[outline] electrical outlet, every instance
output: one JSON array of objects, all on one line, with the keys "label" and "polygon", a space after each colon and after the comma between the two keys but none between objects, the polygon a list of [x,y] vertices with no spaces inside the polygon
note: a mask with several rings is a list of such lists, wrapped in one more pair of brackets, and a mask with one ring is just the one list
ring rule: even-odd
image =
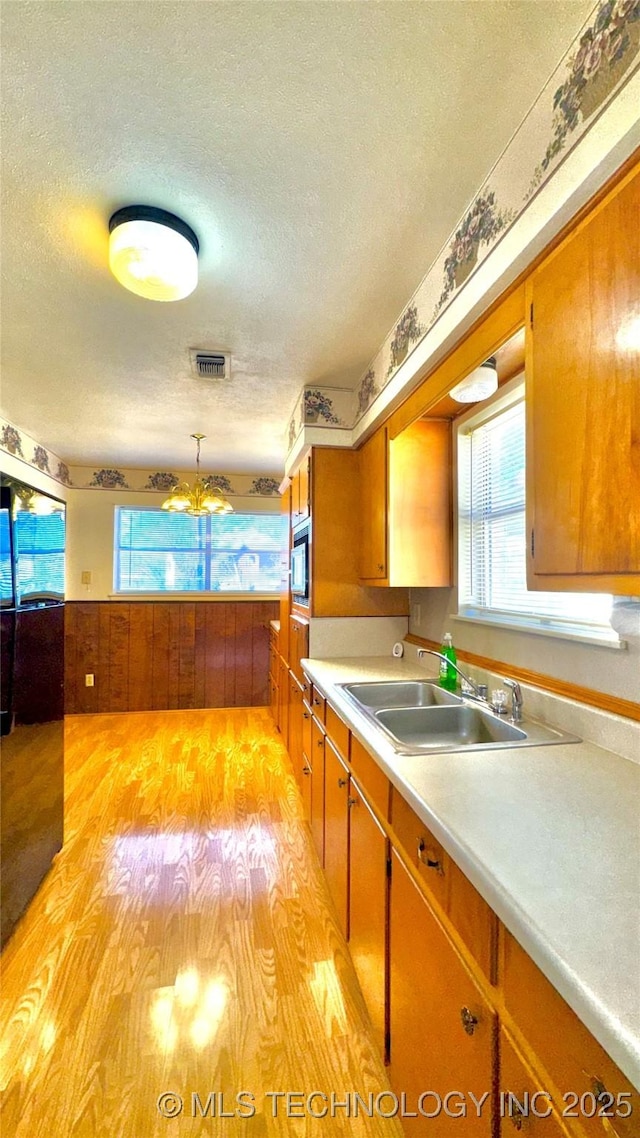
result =
[{"label": "electrical outlet", "polygon": [[421,606],[418,602],[412,606],[412,611],[413,623],[419,626],[421,621]]},{"label": "electrical outlet", "polygon": [[85,687],[94,687],[94,673],[89,673],[85,675]]},{"label": "electrical outlet", "polygon": [[84,585],[91,585],[92,576],[91,571],[81,571],[81,583]]}]

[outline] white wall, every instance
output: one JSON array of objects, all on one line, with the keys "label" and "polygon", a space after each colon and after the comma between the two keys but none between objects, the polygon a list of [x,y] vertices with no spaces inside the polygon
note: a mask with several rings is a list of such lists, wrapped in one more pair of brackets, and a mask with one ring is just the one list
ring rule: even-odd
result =
[{"label": "white wall", "polygon": [[[452,632],[454,646],[488,657],[629,700],[640,702],[640,635],[621,633],[628,645],[625,651],[521,631],[515,631],[455,620],[458,592],[454,589],[410,589],[411,613],[409,627],[411,633],[442,643],[443,633]],[[420,621],[416,619],[416,605],[420,605]]]},{"label": "white wall", "polygon": [[[114,510],[116,506],[160,507],[167,493],[110,491],[101,489],[69,489],[67,493],[67,598],[71,600],[104,600],[113,595]],[[280,513],[280,498],[238,497],[233,498],[235,512]],[[84,570],[92,573],[91,586],[81,584],[81,575]],[[221,599],[230,599],[228,594],[222,594]]]}]

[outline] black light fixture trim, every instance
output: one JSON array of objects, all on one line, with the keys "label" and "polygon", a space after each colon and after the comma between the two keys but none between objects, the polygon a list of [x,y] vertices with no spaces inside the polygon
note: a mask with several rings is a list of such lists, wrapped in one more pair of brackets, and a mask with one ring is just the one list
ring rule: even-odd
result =
[{"label": "black light fixture trim", "polygon": [[109,228],[110,233],[121,224],[133,221],[148,221],[163,225],[176,231],[190,243],[196,253],[199,254],[199,242],[195,233],[188,224],[178,217],[170,212],[160,208],[143,205],[131,205],[118,210],[110,217]]}]

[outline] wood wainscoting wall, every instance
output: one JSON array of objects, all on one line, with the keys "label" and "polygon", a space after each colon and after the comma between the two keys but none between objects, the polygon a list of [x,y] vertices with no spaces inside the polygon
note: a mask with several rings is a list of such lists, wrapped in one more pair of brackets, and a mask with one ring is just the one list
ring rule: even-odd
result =
[{"label": "wood wainscoting wall", "polygon": [[[171,602],[159,601],[67,602],[65,622],[65,709],[67,714],[266,705],[268,701],[269,622],[279,616],[279,602],[275,601],[225,601]],[[86,687],[86,674],[94,675],[94,687]]]}]

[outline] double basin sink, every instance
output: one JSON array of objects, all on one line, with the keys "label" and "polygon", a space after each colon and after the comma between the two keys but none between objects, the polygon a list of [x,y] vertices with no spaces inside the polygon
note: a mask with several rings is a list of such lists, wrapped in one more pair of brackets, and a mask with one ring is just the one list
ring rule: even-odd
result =
[{"label": "double basin sink", "polygon": [[364,682],[338,685],[353,704],[388,737],[396,751],[403,754],[490,749],[561,743],[579,742],[578,737],[533,721],[526,721],[516,724],[492,712],[489,707],[440,688],[436,682],[416,680],[410,681]]}]

